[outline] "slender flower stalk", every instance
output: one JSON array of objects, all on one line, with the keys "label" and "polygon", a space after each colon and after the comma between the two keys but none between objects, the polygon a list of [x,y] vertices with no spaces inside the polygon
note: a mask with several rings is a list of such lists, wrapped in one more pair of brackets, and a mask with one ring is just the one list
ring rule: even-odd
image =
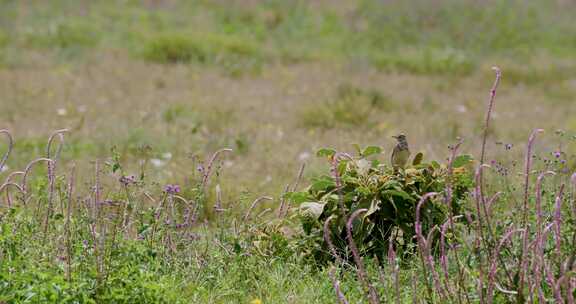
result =
[{"label": "slender flower stalk", "polygon": [[293,184],[291,191],[293,192],[297,190],[301,181],[306,167],[306,163],[302,163],[300,167],[296,178]]},{"label": "slender flower stalk", "polygon": [[336,249],[331,239],[331,234],[329,225],[331,220],[333,219],[333,216],[331,216],[326,219],[324,224],[323,227],[323,233],[324,239],[328,247],[330,252],[335,259],[337,264],[340,265],[342,264],[342,260],[338,254]]},{"label": "slender flower stalk", "polygon": [[540,174],[536,180],[535,189],[535,202],[537,223],[536,224],[536,239],[534,247],[534,251],[533,274],[534,272],[533,284],[538,293],[540,303],[543,299],[543,295],[540,286],[541,282],[542,260],[543,242],[542,238],[543,228],[543,224],[544,218],[542,210],[542,185],[544,177],[548,175],[555,175],[555,172],[551,171],[547,171]]},{"label": "slender flower stalk", "polygon": [[[488,106],[486,114],[484,127],[482,140],[480,162],[481,166],[485,164],[485,154],[487,138],[488,137],[491,118],[491,116],[494,106],[497,89],[499,85],[501,77],[501,71],[499,67],[493,65],[492,69],[496,74],[494,82],[490,91]],[[480,192],[484,192],[484,180],[482,175],[480,175],[478,188],[480,188]],[[482,174],[482,171],[479,172]]]},{"label": "slender flower stalk", "polygon": [[280,205],[278,209],[278,217],[282,218],[286,215],[290,207],[289,201],[287,204],[285,194],[289,192],[295,192],[299,186],[299,184],[303,176],[304,171],[306,163],[302,163],[299,170],[296,178],[293,184],[294,185],[287,184],[285,188],[281,197]]},{"label": "slender flower stalk", "polygon": [[448,267],[448,255],[446,251],[446,245],[445,247],[446,239],[445,241],[448,226],[452,220],[448,219],[450,220],[445,221],[441,227],[440,242],[440,263],[442,270],[444,274],[444,284],[445,288],[451,296],[453,292],[450,286],[449,274]]},{"label": "slender flower stalk", "polygon": [[341,219],[345,220],[347,212],[346,208],[344,204],[344,200],[342,192],[342,184],[339,169],[340,162],[339,157],[340,153],[337,153],[332,157],[331,162],[331,172],[335,182],[337,194],[338,194],[338,201]]},{"label": "slender flower stalk", "polygon": [[44,227],[44,241],[46,241],[47,234],[49,227],[49,220],[52,214],[53,210],[53,200],[55,189],[55,172],[54,161],[50,161],[49,163],[48,161],[48,174],[49,184],[48,203],[45,220]]},{"label": "slender flower stalk", "polygon": [[[433,258],[429,250],[429,240],[431,240],[431,236],[434,229],[429,232],[428,238],[425,238],[422,231],[422,227],[420,219],[420,214],[422,206],[430,199],[439,194],[435,192],[430,192],[423,195],[420,200],[416,207],[415,224],[415,230],[422,261],[423,261],[424,270],[426,271],[426,265],[430,268],[436,289],[442,298],[445,298],[446,296],[440,284],[440,281],[437,273],[435,269]],[[428,285],[429,297],[432,298],[431,292],[431,287]]]},{"label": "slender flower stalk", "polygon": [[484,164],[485,158],[485,151],[486,143],[489,131],[489,125],[492,111],[494,107],[494,103],[498,86],[500,82],[501,76],[501,71],[499,67],[495,66],[491,68],[494,70],[496,74],[495,80],[491,89],[489,98],[488,107],[486,114],[484,129],[483,134],[483,138],[481,150],[480,165]]},{"label": "slender flower stalk", "polygon": [[453,188],[452,190],[453,168],[453,162],[457,155],[457,152],[463,141],[460,139],[457,144],[452,147],[450,147],[451,153],[448,163],[447,168],[447,175],[445,191],[445,203],[449,209],[450,213],[450,217],[449,217],[451,229],[454,230],[454,225],[452,221],[452,218],[454,215],[452,200],[452,196]]},{"label": "slender flower stalk", "polygon": [[333,286],[334,289],[339,303],[342,304],[346,304],[350,303],[348,302],[340,288],[340,282],[336,279],[335,274],[335,267],[332,266],[331,270],[329,272],[330,279],[332,280]]},{"label": "slender flower stalk", "polygon": [[401,302],[400,286],[399,277],[399,266],[397,260],[396,253],[394,249],[393,242],[391,241],[389,242],[388,257],[388,261],[392,271],[394,285],[395,297],[395,302],[396,304],[400,304]]},{"label": "slender flower stalk", "polygon": [[[278,217],[281,218],[284,216],[285,212],[284,213],[286,202],[286,194],[289,192],[290,188],[290,184],[286,184],[286,185],[282,194],[280,198],[280,204],[277,213]],[[288,207],[285,209],[287,210],[290,208]]]},{"label": "slender flower stalk", "polygon": [[24,192],[21,186],[21,185],[18,184],[13,182],[5,182],[4,184],[0,185],[0,193],[2,193],[4,191],[8,191],[8,187],[13,187],[20,191],[21,193],[25,193]]},{"label": "slender flower stalk", "polygon": [[529,138],[526,150],[525,167],[525,171],[524,191],[523,206],[522,208],[523,212],[522,223],[522,227],[526,229],[528,213],[529,184],[530,179],[530,175],[532,156],[532,150],[535,139],[537,134],[544,131],[541,129],[535,129],[531,134]]},{"label": "slender flower stalk", "polygon": [[217,216],[224,211],[223,207],[222,206],[222,191],[220,185],[221,184],[217,184],[215,188],[215,193],[216,195],[214,207],[214,212],[215,212]]},{"label": "slender flower stalk", "polygon": [[495,279],[497,271],[497,266],[498,256],[504,244],[511,238],[514,233],[525,232],[525,229],[508,229],[508,230],[501,239],[494,252],[491,259],[491,264],[488,277],[487,295],[487,304],[491,304],[493,299],[493,294]]},{"label": "slender flower stalk", "polygon": [[[16,172],[11,172],[7,177],[4,183],[4,184],[13,183],[12,180],[12,178],[18,175],[24,176],[24,172],[22,171],[14,171]],[[9,189],[6,189],[6,199],[8,207],[11,207],[12,205],[12,198]],[[17,187],[22,194],[23,190],[22,189],[18,184]],[[2,192],[0,189],[0,193]]]},{"label": "slender flower stalk", "polygon": [[556,279],[551,269],[551,267],[547,261],[544,261],[544,269],[549,286],[552,288],[556,302],[556,303],[563,304],[564,302],[564,298],[563,298],[559,282]]},{"label": "slender flower stalk", "polygon": [[[553,218],[554,224],[554,234],[555,242],[556,256],[559,260],[562,257],[561,246],[562,237],[561,233],[562,217],[562,212],[561,214],[562,209],[563,193],[564,192],[565,184],[562,184],[555,199],[555,210]],[[562,270],[560,275],[563,275]],[[560,260],[558,264],[561,264]]]},{"label": "slender flower stalk", "polygon": [[233,150],[229,148],[225,148],[217,151],[213,154],[209,161],[207,166],[204,170],[204,172],[201,184],[201,187],[204,191],[207,185],[212,171],[213,165],[216,160],[221,153],[228,152],[232,152]]},{"label": "slender flower stalk", "polygon": [[8,130],[4,129],[0,129],[0,134],[5,134],[3,135],[7,138],[8,146],[6,152],[5,152],[0,160],[0,171],[1,173],[13,149],[14,142],[13,138],[11,134]]},{"label": "slender flower stalk", "polygon": [[[541,129],[534,129],[529,138],[526,150],[524,180],[524,193],[522,210],[523,210],[522,222],[521,225],[526,232],[529,233],[528,220],[528,211],[529,191],[530,175],[532,156],[532,150],[537,134],[544,131]],[[525,258],[527,247],[527,241],[526,237],[523,241],[522,249],[519,254],[518,275],[519,279],[518,286],[517,291],[518,289],[517,302],[519,303],[524,302],[523,294],[524,288],[524,278],[521,270],[525,268]]]},{"label": "slender flower stalk", "polygon": [[72,280],[72,262],[71,264],[72,256],[72,250],[71,233],[70,229],[71,219],[73,204],[73,196],[75,176],[75,165],[73,164],[70,174],[67,190],[67,194],[68,202],[67,207],[65,228],[66,238],[66,252],[67,274],[67,279],[70,284]]},{"label": "slender flower stalk", "polygon": [[571,201],[572,199],[571,206],[572,215],[576,220],[576,173],[573,173],[571,177],[570,181],[572,185],[572,194]]},{"label": "slender flower stalk", "polygon": [[258,203],[264,200],[268,200],[272,201],[273,199],[272,197],[265,196],[259,197],[253,201],[253,202],[249,208],[246,212],[242,220],[246,222],[249,218],[252,211]]},{"label": "slender flower stalk", "polygon": [[376,304],[380,303],[378,294],[375,289],[369,281],[367,275],[363,262],[355,242],[353,238],[352,231],[352,227],[354,219],[362,213],[368,212],[368,209],[358,209],[352,213],[348,220],[346,225],[347,239],[349,245],[355,262],[358,268],[357,275],[360,281],[365,287],[368,291],[368,299],[371,304]]},{"label": "slender flower stalk", "polygon": [[[31,171],[34,165],[40,162],[54,162],[50,159],[46,158],[39,158],[35,160],[34,160],[28,164],[24,171],[24,174],[22,178],[21,183],[22,192],[24,192],[25,196],[24,200],[25,204],[29,195],[27,187],[27,178]],[[52,177],[48,176],[49,180]],[[50,176],[50,171],[49,174]]]},{"label": "slender flower stalk", "polygon": [[492,218],[492,206],[500,197],[503,193],[502,191],[499,191],[494,194],[488,200],[485,205],[485,216],[488,218]]},{"label": "slender flower stalk", "polygon": [[[53,132],[49,138],[46,148],[46,158],[52,159],[55,163],[57,162],[60,156],[62,149],[64,145],[64,135],[62,134],[69,132],[69,130],[67,129],[63,129]],[[59,140],[59,144],[53,157],[52,158],[51,151],[51,147],[53,143],[53,141],[57,136]]]}]

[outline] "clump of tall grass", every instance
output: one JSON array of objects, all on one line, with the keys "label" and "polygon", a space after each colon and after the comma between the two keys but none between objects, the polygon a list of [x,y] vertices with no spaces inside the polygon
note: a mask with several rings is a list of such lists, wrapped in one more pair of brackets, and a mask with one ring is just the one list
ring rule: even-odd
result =
[{"label": "clump of tall grass", "polygon": [[255,72],[259,71],[260,67],[265,60],[265,56],[262,52],[257,44],[248,39],[244,39],[234,36],[209,33],[194,33],[190,34],[175,32],[156,34],[148,39],[144,44],[142,48],[142,55],[144,59],[153,62],[168,64],[181,63],[188,63],[219,66],[231,75],[236,76],[246,72]]},{"label": "clump of tall grass", "polygon": [[[185,187],[175,184],[167,184],[159,188],[142,173],[139,177],[127,175],[119,159],[114,157],[105,161],[97,159],[94,163],[92,177],[85,192],[78,193],[79,188],[86,189],[86,183],[79,183],[74,163],[68,170],[59,161],[67,128],[55,132],[49,137],[44,156],[31,161],[22,171],[11,171],[0,185],[0,231],[4,234],[0,241],[0,266],[12,265],[23,271],[27,267],[21,263],[21,259],[28,258],[50,261],[55,259],[58,265],[62,264],[65,279],[70,289],[62,292],[57,298],[66,294],[76,299],[88,296],[98,301],[115,298],[113,290],[117,288],[118,280],[128,280],[129,274],[117,274],[122,268],[115,259],[123,259],[125,246],[147,247],[151,255],[161,257],[160,263],[167,263],[182,253],[197,236],[194,231],[204,219],[211,190],[210,181],[215,173],[222,169],[217,160],[232,149],[221,149],[204,161],[197,160],[197,165]],[[0,130],[7,140],[7,149],[0,160],[0,168],[4,168],[12,151],[14,141],[10,131]],[[17,295],[21,277],[17,276],[10,285],[0,287],[0,299],[21,300],[18,296],[5,298],[4,288],[12,288]],[[20,242],[24,235],[32,237],[27,245],[42,252],[41,257],[32,257]],[[144,298],[151,299],[164,292],[151,284],[149,287],[143,286]],[[73,297],[74,288],[89,281],[93,282],[93,286]],[[13,248],[23,248],[22,253]],[[19,226],[26,223],[26,230]]]}]

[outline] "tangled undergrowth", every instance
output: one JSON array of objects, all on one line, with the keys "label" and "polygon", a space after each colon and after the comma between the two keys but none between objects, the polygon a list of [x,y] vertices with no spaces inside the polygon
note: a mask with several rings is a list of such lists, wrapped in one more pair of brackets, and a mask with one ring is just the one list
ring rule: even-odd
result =
[{"label": "tangled undergrowth", "polygon": [[[328,149],[321,149],[317,155],[330,159],[330,174],[317,176],[305,190],[299,191],[303,168],[295,182],[286,187],[276,210],[258,208],[271,197],[259,197],[245,209],[223,201],[221,185],[211,182],[220,169],[219,159],[228,149],[220,150],[204,161],[196,160],[194,173],[181,183],[161,185],[148,179],[144,161],[137,177],[127,173],[120,158],[114,155],[106,161],[96,160],[90,180],[80,181],[73,164],[63,164],[59,157],[67,130],[57,131],[49,138],[45,156],[32,161],[24,170],[5,173],[0,194],[0,303],[232,303],[253,301],[298,303],[309,302],[350,301],[436,303],[574,303],[576,288],[576,177],[573,164],[550,165],[537,163],[533,149],[539,129],[528,140],[524,167],[518,180],[504,174],[499,166],[485,164],[485,146],[500,73],[497,69],[497,79],[491,91],[481,152],[477,162],[469,155],[458,153],[460,142],[450,148],[450,156],[445,164],[433,161],[423,162],[423,155],[418,154],[407,168],[396,172],[379,161],[383,150],[377,147],[358,149],[356,156]],[[8,150],[0,160],[1,173],[12,151],[13,141],[9,131],[1,130],[8,140]],[[518,192],[510,183],[521,185]]]}]

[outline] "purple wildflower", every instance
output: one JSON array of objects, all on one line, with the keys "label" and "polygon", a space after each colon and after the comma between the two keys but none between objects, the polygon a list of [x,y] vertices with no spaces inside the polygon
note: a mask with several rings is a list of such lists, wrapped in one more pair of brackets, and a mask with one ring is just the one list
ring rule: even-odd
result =
[{"label": "purple wildflower", "polygon": [[120,177],[119,181],[122,185],[126,187],[135,183],[136,181],[136,179],[134,175],[129,175],[131,176],[124,176]]},{"label": "purple wildflower", "polygon": [[505,144],[505,148],[506,150],[510,150],[513,146],[512,144],[508,143],[509,144]]},{"label": "purple wildflower", "polygon": [[560,158],[561,156],[561,152],[560,151],[556,151],[553,153],[555,158]]},{"label": "purple wildflower", "polygon": [[172,184],[168,184],[164,187],[164,191],[169,194],[175,194],[180,193],[181,190],[179,185]]}]

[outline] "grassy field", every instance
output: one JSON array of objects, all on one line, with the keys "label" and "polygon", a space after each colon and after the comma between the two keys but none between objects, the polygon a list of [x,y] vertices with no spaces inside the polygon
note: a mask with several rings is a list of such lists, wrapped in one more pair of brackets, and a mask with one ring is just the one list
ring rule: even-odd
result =
[{"label": "grassy field", "polygon": [[[461,246],[462,264],[451,264],[444,291],[435,287],[434,269],[416,254],[402,256],[397,282],[390,276],[397,268],[384,256],[366,257],[367,274],[384,302],[423,302],[488,303],[487,278],[493,255],[506,232],[525,229],[533,247],[538,248],[538,228],[549,221],[551,238],[527,259],[531,272],[517,272],[530,278],[541,267],[550,266],[540,287],[530,279],[521,293],[517,277],[497,283],[495,302],[550,301],[573,303],[576,214],[570,177],[576,168],[576,28],[573,21],[576,5],[568,1],[423,1],[334,0],[288,1],[222,0],[26,1],[0,0],[0,127],[14,136],[14,148],[0,174],[2,182],[40,156],[54,159],[55,170],[47,170],[44,161],[30,174],[28,189],[13,189],[27,185],[18,174],[10,178],[18,183],[0,190],[0,303],[261,303],[326,303],[338,301],[329,272],[335,265],[337,279],[349,303],[369,301],[350,255],[345,263],[311,261],[310,249],[327,246],[302,230],[298,198],[323,175],[331,176],[330,163],[315,154],[325,146],[354,155],[356,146],[380,146],[383,150],[367,158],[387,164],[395,142],[390,136],[405,132],[413,154],[424,152],[425,163],[440,162],[444,188],[451,145],[461,140],[460,153],[473,155],[476,160],[467,170],[470,194],[474,192],[483,138],[487,138],[483,193],[502,193],[495,206],[492,227],[481,225],[490,212],[477,212],[473,193],[459,199],[472,217],[446,239]],[[497,267],[498,276],[518,269],[518,258],[529,250],[517,235]],[[503,72],[489,128],[485,129],[485,117],[496,64]],[[525,162],[528,137],[537,128],[543,129],[527,159],[532,159],[525,200]],[[543,215],[536,212],[536,177],[550,169],[557,174],[543,180]],[[48,136],[59,129],[66,129],[61,153],[56,153],[59,136],[47,156]],[[179,185],[186,203],[179,207],[166,185]],[[195,217],[189,227],[171,227],[176,218],[188,216]],[[390,178],[389,168],[373,166],[374,173]],[[224,152],[209,166],[211,154],[225,147],[233,150]],[[118,183],[119,177],[135,175],[138,182]],[[528,210],[530,227],[524,226],[521,210]],[[285,215],[277,209],[283,202],[292,206]],[[542,297],[534,300],[531,295],[541,287]],[[442,264],[435,246],[436,269]],[[133,215],[133,226],[123,221]],[[68,182],[74,165],[74,182]],[[171,217],[160,211],[171,210]]]}]

